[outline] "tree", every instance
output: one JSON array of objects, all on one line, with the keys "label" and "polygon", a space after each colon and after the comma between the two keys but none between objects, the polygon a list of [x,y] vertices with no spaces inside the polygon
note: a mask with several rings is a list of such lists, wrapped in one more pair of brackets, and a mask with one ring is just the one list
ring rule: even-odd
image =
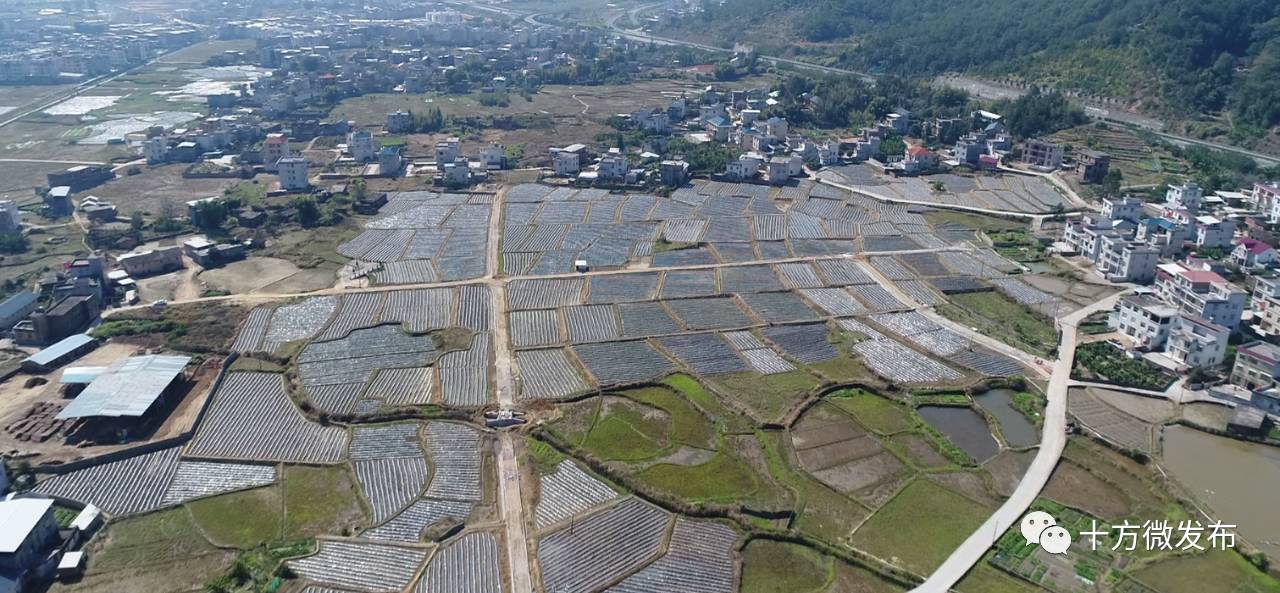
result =
[{"label": "tree", "polygon": [[11,254],[23,253],[29,249],[29,242],[27,237],[19,231],[8,232],[0,233],[0,253]]},{"label": "tree", "polygon": [[1110,196],[1115,196],[1119,194],[1123,179],[1123,175],[1118,168],[1111,167],[1102,182],[1102,188],[1105,195]]},{"label": "tree", "polygon": [[347,190],[348,194],[353,200],[358,201],[364,200],[367,196],[367,185],[364,179],[360,178],[351,178],[347,184]]},{"label": "tree", "polygon": [[134,211],[130,217],[130,226],[132,230],[137,231],[141,230],[145,226],[145,221],[141,212],[139,211]]},{"label": "tree", "polygon": [[305,227],[309,227],[314,226],[320,219],[320,210],[313,197],[308,195],[294,197],[290,201],[290,206],[297,210],[299,223]]},{"label": "tree", "polygon": [[220,200],[207,200],[199,203],[196,207],[196,219],[200,227],[206,229],[216,229],[221,227],[228,217],[228,213],[227,206]]}]

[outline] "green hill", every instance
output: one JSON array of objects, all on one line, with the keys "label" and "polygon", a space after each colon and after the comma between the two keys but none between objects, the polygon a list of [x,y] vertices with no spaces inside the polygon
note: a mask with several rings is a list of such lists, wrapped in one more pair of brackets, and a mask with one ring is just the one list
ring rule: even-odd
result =
[{"label": "green hill", "polygon": [[744,42],[829,64],[879,73],[920,76],[949,72],[967,72],[990,77],[1019,77],[1031,82],[1124,99],[1151,112],[1175,116],[1223,112],[1237,125],[1260,131],[1280,124],[1280,4],[1272,0],[900,0],[728,0],[676,25],[687,32],[711,33],[726,42]]}]

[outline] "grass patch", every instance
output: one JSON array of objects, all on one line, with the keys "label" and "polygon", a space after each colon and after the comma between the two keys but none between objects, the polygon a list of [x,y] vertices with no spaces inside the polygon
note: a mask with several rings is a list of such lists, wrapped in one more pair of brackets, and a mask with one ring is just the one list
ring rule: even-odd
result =
[{"label": "grass patch", "polygon": [[275,540],[279,536],[281,527],[281,502],[279,492],[275,486],[271,486],[196,500],[187,504],[195,521],[209,538],[218,545],[247,549]]},{"label": "grass patch", "polygon": [[260,372],[283,373],[287,370],[285,366],[274,361],[250,355],[241,355],[230,366],[229,371]]},{"label": "grass patch", "polygon": [[282,473],[283,494],[286,515],[283,526],[283,537],[290,540],[311,537],[322,534],[337,534],[348,535],[365,522],[365,514],[360,502],[357,486],[348,471],[342,467],[286,466]]},{"label": "grass patch", "polygon": [[687,401],[679,396],[675,391],[661,387],[652,387],[621,392],[624,396],[650,406],[662,409],[670,415],[671,421],[669,439],[674,442],[705,449],[714,448],[715,427],[696,409]]},{"label": "grass patch", "polygon": [[120,591],[184,591],[201,590],[205,584],[227,570],[232,563],[233,553],[217,549],[203,537],[186,509],[179,507],[111,522],[91,546],[90,553],[92,560],[83,578],[69,585],[56,584],[49,590],[103,593],[112,593]]},{"label": "grass patch", "polygon": [[852,541],[854,546],[896,563],[919,574],[927,574],[941,564],[955,548],[977,528],[991,514],[989,509],[928,480],[917,479],[900,492],[888,503],[882,507],[853,534]]},{"label": "grass patch", "polygon": [[810,368],[833,382],[860,382],[877,384],[881,383],[880,379],[858,359],[847,355],[830,360],[809,365]]},{"label": "grass patch", "polygon": [[823,590],[833,577],[832,560],[809,548],[795,544],[765,540],[756,540],[749,543],[743,551],[743,566],[740,593],[802,593]]},{"label": "grass patch", "polygon": [[197,353],[226,353],[235,337],[240,323],[248,313],[248,309],[240,305],[223,302],[197,302],[171,305],[161,310],[146,308],[132,310],[112,316],[93,332],[93,336],[101,339],[113,338],[151,348],[165,347],[174,350]]},{"label": "grass patch", "polygon": [[706,389],[694,378],[683,374],[677,374],[667,377],[662,383],[673,388],[704,412],[715,418],[721,425],[726,432],[737,434],[750,432],[752,428],[750,421],[737,412],[728,408],[718,397]]},{"label": "grass patch", "polygon": [[742,461],[724,452],[719,452],[709,462],[696,466],[686,466],[670,464],[657,464],[637,473],[637,479],[695,502],[736,502],[752,496],[759,489],[759,480],[752,470]]},{"label": "grass patch", "polygon": [[618,461],[636,461],[658,457],[666,450],[665,435],[661,427],[654,426],[650,423],[641,422],[631,423],[641,419],[628,413],[626,417],[610,416],[599,420],[588,434],[582,446],[603,459]]},{"label": "grass patch", "polygon": [[976,329],[981,333],[988,335],[1032,353],[1049,356],[1056,351],[1058,340],[1057,331],[1052,321],[996,291],[949,295],[949,303],[937,307],[938,312],[954,321]]},{"label": "grass patch", "polygon": [[545,474],[554,472],[560,462],[566,457],[550,445],[543,441],[528,437],[526,437],[525,442],[529,457],[533,462],[540,473]]},{"label": "grass patch", "polygon": [[955,589],[961,593],[1039,593],[1044,590],[1009,575],[983,561],[974,566],[956,585]]},{"label": "grass patch", "polygon": [[1280,581],[1258,570],[1239,554],[1233,551],[1211,550],[1209,552],[1191,556],[1182,556],[1155,563],[1133,573],[1133,578],[1163,593],[1280,593]]},{"label": "grass patch", "polygon": [[362,231],[359,225],[353,218],[347,218],[340,225],[321,229],[301,229],[288,232],[272,238],[270,244],[257,255],[265,257],[273,257],[289,261],[301,268],[315,268],[337,270],[349,260],[337,252],[338,246],[352,239]]},{"label": "grass patch", "polygon": [[923,214],[927,221],[935,225],[948,223],[989,233],[994,232],[1014,231],[1026,229],[1028,225],[1024,222],[972,213],[944,210],[937,210]]},{"label": "grass patch", "polygon": [[473,334],[470,330],[460,327],[449,327],[437,331],[431,332],[430,337],[437,351],[444,352],[469,349],[472,342]]},{"label": "grass patch", "polygon": [[718,389],[746,405],[758,419],[766,421],[779,421],[807,396],[807,394],[820,384],[817,378],[802,370],[795,370],[790,372],[767,375],[750,372],[742,372],[717,376],[713,381]]},{"label": "grass patch", "polygon": [[840,390],[829,396],[829,402],[850,413],[865,427],[881,434],[891,434],[911,429],[914,424],[909,414],[903,406],[885,397],[857,388]]}]

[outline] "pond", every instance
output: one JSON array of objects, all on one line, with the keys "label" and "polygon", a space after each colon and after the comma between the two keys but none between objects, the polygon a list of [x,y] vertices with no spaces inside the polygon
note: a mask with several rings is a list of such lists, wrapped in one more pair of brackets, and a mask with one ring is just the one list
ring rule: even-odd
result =
[{"label": "pond", "polygon": [[1028,447],[1038,443],[1038,435],[1035,427],[1013,404],[1014,391],[1009,389],[994,389],[978,395],[974,398],[977,403],[996,418],[1007,443],[1012,447]]},{"label": "pond", "polygon": [[918,411],[922,418],[957,446],[978,462],[983,462],[998,454],[999,445],[983,417],[975,411],[967,407],[941,406],[921,406]]},{"label": "pond", "polygon": [[1280,448],[1244,442],[1209,434],[1183,426],[1170,426],[1164,430],[1163,447],[1163,464],[1196,498],[1208,504],[1218,519],[1228,524],[1235,524],[1240,535],[1274,559],[1280,559],[1280,514],[1275,510],[1276,493],[1280,491]]}]

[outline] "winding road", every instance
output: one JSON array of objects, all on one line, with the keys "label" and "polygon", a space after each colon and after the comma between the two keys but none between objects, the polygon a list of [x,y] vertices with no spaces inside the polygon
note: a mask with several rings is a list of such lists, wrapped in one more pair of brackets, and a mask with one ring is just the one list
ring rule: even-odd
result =
[{"label": "winding road", "polygon": [[1076,345],[1078,324],[1093,313],[1111,309],[1125,293],[1121,292],[1058,319],[1057,324],[1061,333],[1057,359],[1054,364],[1047,392],[1048,403],[1045,411],[1042,439],[1036,456],[1014,492],[995,513],[967,538],[913,593],[946,593],[983,558],[1002,533],[1017,522],[1042,491],[1059,461],[1067,441],[1066,418],[1068,390]]}]

